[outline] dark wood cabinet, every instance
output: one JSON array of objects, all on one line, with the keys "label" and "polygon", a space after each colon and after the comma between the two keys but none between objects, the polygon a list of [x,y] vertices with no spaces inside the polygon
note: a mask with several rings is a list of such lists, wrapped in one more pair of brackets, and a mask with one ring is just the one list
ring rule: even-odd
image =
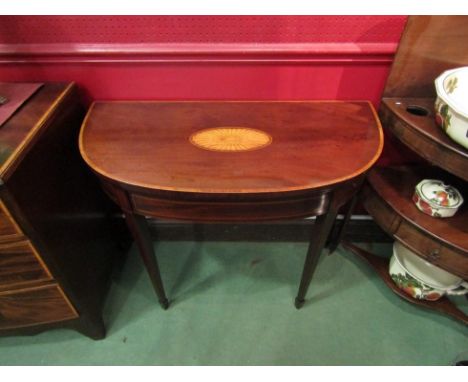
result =
[{"label": "dark wood cabinet", "polygon": [[[391,236],[426,261],[464,279],[468,279],[468,166],[468,150],[451,140],[436,123],[433,110],[436,96],[434,80],[442,71],[468,65],[468,55],[465,47],[468,36],[468,16],[410,16],[385,88],[379,114],[383,126],[389,137],[395,138],[395,148],[403,151],[408,148],[420,158],[404,166],[373,168],[369,173],[361,194],[363,205],[376,222]],[[422,179],[440,179],[458,189],[465,198],[465,202],[453,217],[441,219],[426,215],[419,211],[412,200],[415,187]],[[468,325],[468,315],[461,310],[446,296],[436,301],[426,301],[414,299],[397,288],[388,273],[388,262],[347,242],[346,247],[365,259],[400,297],[420,306],[451,316]]]},{"label": "dark wood cabinet", "polygon": [[105,330],[101,313],[105,296],[110,283],[110,275],[114,261],[122,251],[116,242],[115,233],[119,226],[112,217],[114,206],[110,204],[79,155],[77,144],[78,132],[85,111],[80,102],[76,86],[71,83],[47,83],[31,96],[0,128],[0,277],[0,335],[36,333],[52,327],[70,327],[96,339],[105,337]]}]

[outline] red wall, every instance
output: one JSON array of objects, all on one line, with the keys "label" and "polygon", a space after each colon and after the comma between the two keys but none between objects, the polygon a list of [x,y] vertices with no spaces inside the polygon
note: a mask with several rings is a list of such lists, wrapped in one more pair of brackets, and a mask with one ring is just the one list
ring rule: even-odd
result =
[{"label": "red wall", "polygon": [[[77,82],[87,99],[364,99],[378,103],[407,17],[400,16],[91,16],[0,16],[0,81],[33,81],[64,80]],[[386,154],[382,161],[399,160],[395,154]]]}]

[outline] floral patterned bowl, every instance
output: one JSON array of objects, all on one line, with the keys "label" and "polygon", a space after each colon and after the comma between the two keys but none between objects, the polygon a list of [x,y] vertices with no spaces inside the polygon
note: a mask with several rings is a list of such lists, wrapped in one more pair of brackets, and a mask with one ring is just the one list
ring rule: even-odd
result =
[{"label": "floral patterned bowl", "polygon": [[393,254],[390,260],[389,273],[396,285],[406,293],[412,297],[418,299],[423,299],[433,301],[440,299],[443,295],[462,295],[468,293],[468,283],[462,279],[432,264],[425,261],[411,251],[398,241],[393,244]]},{"label": "floral patterned bowl", "polygon": [[444,218],[453,216],[456,212],[463,202],[463,198],[459,191],[453,187],[445,184],[441,180],[425,179],[416,185],[413,197],[413,201],[419,210],[431,216]]},{"label": "floral patterned bowl", "polygon": [[437,98],[435,104],[436,121],[453,140],[468,149],[468,66],[459,68],[443,72],[435,81],[435,86],[437,94]]}]

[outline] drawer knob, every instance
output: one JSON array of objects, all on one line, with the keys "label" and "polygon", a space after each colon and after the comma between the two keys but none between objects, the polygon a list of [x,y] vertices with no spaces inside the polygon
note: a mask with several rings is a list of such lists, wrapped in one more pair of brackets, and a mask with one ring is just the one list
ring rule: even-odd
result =
[{"label": "drawer knob", "polygon": [[436,260],[440,259],[440,254],[438,249],[435,249],[433,250],[429,253],[428,258],[431,260]]}]

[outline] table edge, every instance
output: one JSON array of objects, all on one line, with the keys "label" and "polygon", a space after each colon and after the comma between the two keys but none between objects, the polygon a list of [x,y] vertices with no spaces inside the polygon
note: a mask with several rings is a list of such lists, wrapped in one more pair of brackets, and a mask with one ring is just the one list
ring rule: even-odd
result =
[{"label": "table edge", "polygon": [[[379,158],[383,150],[384,140],[383,129],[376,110],[371,101],[367,100],[266,100],[256,100],[252,101],[246,100],[187,100],[170,100],[166,101],[162,100],[134,100],[130,101],[120,100],[114,101],[95,101],[91,104],[81,125],[79,136],[79,150],[83,159],[90,168],[97,174],[109,180],[123,184],[155,191],[159,190],[163,191],[205,194],[269,194],[274,193],[276,194],[288,192],[313,190],[341,183],[356,178],[371,168]],[[162,186],[130,181],[111,175],[93,163],[85,151],[83,141],[83,135],[89,118],[95,105],[99,103],[160,103],[163,102],[169,102],[173,103],[178,102],[220,102],[224,103],[229,102],[247,102],[257,103],[264,102],[279,102],[283,103],[288,102],[316,102],[327,103],[331,102],[356,103],[365,103],[369,106],[375,121],[378,131],[379,143],[375,153],[371,159],[361,168],[355,171],[349,175],[334,179],[329,182],[324,182],[311,185],[276,188],[232,190],[233,189],[210,189],[182,188]]]}]

